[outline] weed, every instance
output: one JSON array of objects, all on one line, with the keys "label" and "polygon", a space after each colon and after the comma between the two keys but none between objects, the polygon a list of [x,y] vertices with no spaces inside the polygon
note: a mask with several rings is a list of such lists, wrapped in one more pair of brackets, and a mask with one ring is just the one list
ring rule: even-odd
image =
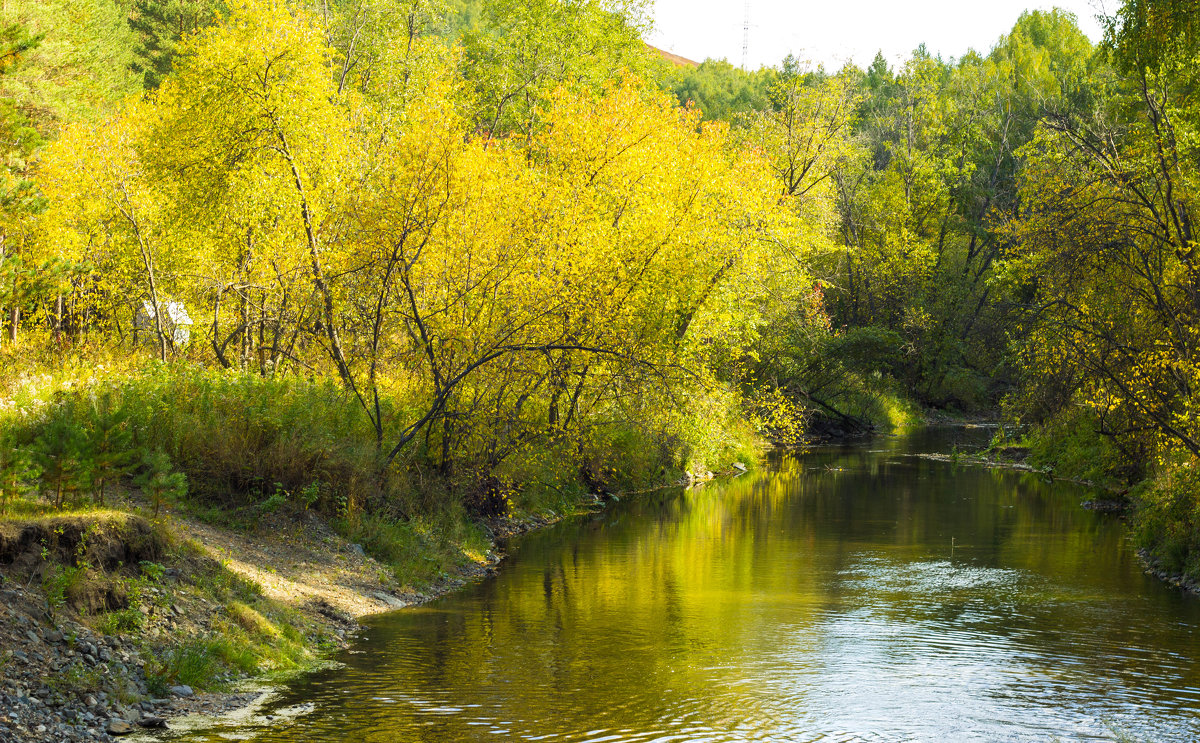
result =
[{"label": "weed", "polygon": [[155,583],[160,583],[164,577],[166,569],[163,565],[150,561],[140,561],[139,566],[142,575],[149,581]]},{"label": "weed", "polygon": [[48,603],[52,610],[62,609],[66,604],[69,597],[77,594],[85,582],[88,566],[72,566],[52,565],[46,572],[43,578],[43,589],[46,595]]},{"label": "weed", "polygon": [[77,662],[70,666],[50,676],[46,682],[47,686],[56,691],[69,695],[95,691],[101,688],[104,675],[104,667],[100,666],[89,668]]},{"label": "weed", "polygon": [[246,604],[238,601],[232,601],[227,607],[227,612],[237,625],[253,636],[270,641],[280,638],[280,631],[260,613]]},{"label": "weed", "polygon": [[109,612],[101,616],[97,624],[97,629],[107,635],[115,635],[139,632],[145,627],[145,615],[137,608],[131,607],[126,609]]},{"label": "weed", "polygon": [[170,686],[179,684],[191,686],[201,689],[216,687],[217,682],[216,678],[221,669],[220,664],[213,652],[209,642],[205,640],[193,640],[166,650],[157,656],[146,668],[147,683],[151,691],[157,695],[164,695]]}]

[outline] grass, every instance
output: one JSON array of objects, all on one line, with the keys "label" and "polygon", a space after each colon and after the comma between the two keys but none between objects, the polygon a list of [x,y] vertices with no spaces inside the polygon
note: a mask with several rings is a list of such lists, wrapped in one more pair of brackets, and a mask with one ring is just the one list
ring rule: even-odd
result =
[{"label": "grass", "polygon": [[479,525],[465,520],[446,519],[440,523],[423,519],[398,520],[377,514],[364,514],[355,517],[338,519],[333,522],[334,528],[348,540],[363,547],[364,551],[388,567],[394,579],[401,585],[418,591],[471,562],[482,562],[492,546]]},{"label": "grass", "polygon": [[106,613],[100,616],[96,623],[96,628],[104,634],[109,635],[121,635],[136,634],[145,628],[145,616],[138,608],[127,608]]},{"label": "grass", "polygon": [[1056,475],[1096,483],[1099,487],[1111,488],[1144,477],[1145,473],[1129,469],[1127,460],[1116,448],[1110,439],[1097,433],[1099,426],[1086,411],[1081,409],[1068,413],[1029,433],[1024,441],[1030,449],[1029,462],[1040,469],[1051,468]]},{"label": "grass", "polygon": [[223,567],[211,566],[193,576],[195,595],[222,607],[206,633],[175,644],[156,654],[146,668],[148,686],[153,694],[163,695],[173,685],[187,685],[199,690],[221,690],[228,687],[230,679],[242,676],[302,669],[317,661],[328,640],[318,628],[310,626],[299,613],[263,596],[260,587]]}]

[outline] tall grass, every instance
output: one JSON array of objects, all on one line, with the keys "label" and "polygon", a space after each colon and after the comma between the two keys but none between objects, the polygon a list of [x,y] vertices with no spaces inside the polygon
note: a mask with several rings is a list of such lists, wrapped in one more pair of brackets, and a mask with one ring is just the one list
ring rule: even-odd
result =
[{"label": "tall grass", "polygon": [[223,499],[266,499],[280,492],[333,508],[343,501],[362,498],[366,489],[373,486],[377,462],[376,446],[358,409],[338,385],[295,377],[266,377],[251,373],[217,372],[188,365],[155,368],[118,384],[114,390],[134,424],[139,445],[163,449],[204,497]]},{"label": "tall grass", "polygon": [[[89,493],[99,506],[105,485],[124,477],[169,501],[184,497],[195,514],[218,521],[252,526],[279,509],[314,509],[328,515],[346,536],[389,564],[402,580],[426,581],[467,560],[482,560],[490,545],[477,521],[501,515],[539,514],[562,515],[576,509],[586,492],[636,490],[677,480],[685,469],[719,469],[735,462],[751,464],[758,458],[755,432],[745,423],[737,393],[717,385],[694,391],[685,407],[650,395],[606,402],[567,432],[547,425],[545,412],[530,408],[512,429],[521,433],[502,443],[503,457],[486,454],[504,428],[489,429],[486,419],[474,425],[476,439],[464,439],[448,468],[421,441],[385,472],[374,432],[354,398],[337,383],[294,376],[221,371],[181,361],[172,364],[114,365],[119,372],[46,383],[33,401],[13,405],[6,426],[14,446],[35,455],[44,441],[67,442],[79,464],[72,476],[58,472],[50,492],[76,507]],[[384,400],[384,417],[396,420],[399,402]]]}]

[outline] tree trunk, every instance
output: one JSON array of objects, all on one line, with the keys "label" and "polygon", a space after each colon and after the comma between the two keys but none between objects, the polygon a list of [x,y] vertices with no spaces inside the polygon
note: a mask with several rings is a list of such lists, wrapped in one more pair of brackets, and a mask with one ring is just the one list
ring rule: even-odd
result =
[{"label": "tree trunk", "polygon": [[61,292],[56,295],[55,305],[54,338],[56,342],[61,341],[61,334],[63,323],[64,304]]}]

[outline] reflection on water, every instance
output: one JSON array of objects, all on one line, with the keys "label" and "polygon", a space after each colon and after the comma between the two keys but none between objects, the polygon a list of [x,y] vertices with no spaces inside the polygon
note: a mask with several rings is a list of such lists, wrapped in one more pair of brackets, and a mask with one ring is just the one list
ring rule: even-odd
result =
[{"label": "reflection on water", "polygon": [[721,485],[650,495],[525,538],[497,576],[425,607],[376,618],[358,645],[340,658],[346,667],[299,679],[273,705],[280,710],[311,704],[309,714],[190,735],[187,740],[410,742],[414,741],[881,741],[1200,740],[1200,603],[1142,576],[1118,523],[1080,510],[1081,490],[1011,472],[964,468],[905,456],[914,451],[943,450],[973,434],[959,430],[861,448],[825,448]]}]

